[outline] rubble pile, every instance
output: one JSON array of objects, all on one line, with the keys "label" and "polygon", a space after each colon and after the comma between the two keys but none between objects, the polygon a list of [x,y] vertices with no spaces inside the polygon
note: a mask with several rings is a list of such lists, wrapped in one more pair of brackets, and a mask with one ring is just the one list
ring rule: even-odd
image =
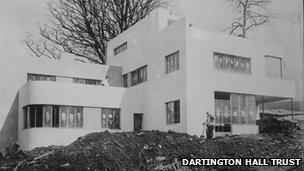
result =
[{"label": "rubble pile", "polygon": [[275,118],[270,118],[272,119],[268,119],[260,120],[259,123],[259,132],[262,133],[288,133],[292,132],[296,129],[300,129],[300,125],[297,124],[297,123],[287,120],[279,120]]},{"label": "rubble pile", "polygon": [[135,132],[113,133],[106,132],[92,133],[80,138],[74,142],[67,146],[63,147],[54,146],[52,147],[38,148],[25,153],[25,158],[19,158],[19,161],[13,166],[17,170],[58,170],[62,169],[67,170],[158,170],[173,170],[181,167],[179,162],[181,158],[276,158],[290,158],[299,157],[301,150],[301,144],[298,140],[300,132],[303,137],[303,130],[293,134],[274,134],[225,136],[208,140],[203,139],[183,133],[152,131]]}]

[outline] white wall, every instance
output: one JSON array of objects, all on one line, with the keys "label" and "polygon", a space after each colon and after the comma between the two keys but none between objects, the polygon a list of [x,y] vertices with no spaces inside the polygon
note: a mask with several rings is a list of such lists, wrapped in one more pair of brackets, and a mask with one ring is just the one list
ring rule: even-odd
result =
[{"label": "white wall", "polygon": [[[279,79],[267,78],[265,75],[265,55],[270,55],[284,58],[284,53],[281,47],[275,46],[274,45],[250,40],[226,36],[209,31],[205,31],[190,27],[188,30],[187,45],[187,99],[188,133],[192,134],[201,135],[202,133],[202,123],[206,121],[206,112],[209,111],[214,114],[214,91],[232,92],[257,95],[290,98],[295,98],[295,85],[293,81]],[[251,58],[251,75],[223,72],[214,70],[213,61],[213,53],[216,52]],[[243,125],[246,132],[256,133],[256,128],[247,130],[248,126]],[[235,130],[237,129],[241,129],[242,125],[240,125],[232,131],[236,133],[243,133]]]},{"label": "white wall", "polygon": [[[18,139],[21,145],[22,149],[28,150],[38,146],[59,145],[66,145],[77,139],[79,137],[91,132],[102,131],[106,129],[101,128],[101,108],[120,108],[121,110],[120,118],[121,128],[120,130],[108,130],[111,131],[133,131],[133,113],[145,113],[143,107],[143,90],[141,89],[132,88],[128,89],[116,87],[107,87],[99,86],[68,83],[56,82],[32,81],[25,84],[19,91],[19,114],[18,129],[19,135]],[[84,106],[84,127],[79,129],[61,128],[35,128],[23,129],[23,112],[22,107],[30,104],[42,104],[76,106]]]},{"label": "white wall", "polygon": [[[143,94],[138,98],[142,98],[142,103],[143,109],[135,113],[143,113],[143,129],[151,130],[156,129],[165,131],[170,129],[182,132],[186,132],[186,126],[187,122],[186,113],[186,93],[185,95],[186,85],[185,81],[186,77],[186,53],[185,48],[186,42],[185,31],[186,27],[184,18],[176,20],[175,22],[167,26],[168,19],[178,19],[171,16],[164,10],[156,10],[147,17],[126,31],[116,38],[109,42],[108,47],[108,59],[110,65],[115,65],[122,66],[124,74],[134,70],[142,66],[147,65],[147,82],[142,83],[128,89],[141,92]],[[180,99],[181,111],[181,123],[169,125],[166,124],[166,114],[165,103],[171,101]],[[165,75],[165,56],[177,51],[179,50],[180,69],[174,72]],[[128,49],[115,57],[112,49],[127,41],[128,45]]]}]

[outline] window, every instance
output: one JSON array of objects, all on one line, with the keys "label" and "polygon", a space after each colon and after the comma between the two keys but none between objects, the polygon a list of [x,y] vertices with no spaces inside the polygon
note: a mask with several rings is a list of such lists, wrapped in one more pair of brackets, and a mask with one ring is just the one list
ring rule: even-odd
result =
[{"label": "window", "polygon": [[131,85],[133,86],[141,83],[147,81],[147,66],[144,66],[131,72]]},{"label": "window", "polygon": [[179,69],[179,51],[178,51],[176,52],[175,52],[165,57],[166,70],[165,71],[166,74],[177,70]]},{"label": "window", "polygon": [[114,49],[114,56],[118,54],[119,54],[127,49],[127,42],[124,43],[120,45]]},{"label": "window", "polygon": [[28,107],[24,107],[23,109],[24,117],[23,116],[24,120],[23,119],[24,123],[24,128],[23,126],[24,129],[28,128],[29,124],[29,118]]},{"label": "window", "polygon": [[101,85],[101,80],[88,79],[78,78],[73,78],[73,83],[83,84],[94,85]]},{"label": "window", "polygon": [[28,73],[27,75],[27,79],[28,83],[30,81],[56,81],[56,77],[54,76],[49,75],[35,74]]},{"label": "window", "polygon": [[44,127],[51,127],[52,125],[52,106],[44,106],[43,111],[44,125]]},{"label": "window", "polygon": [[268,56],[266,54],[265,59],[265,73],[267,77],[274,78],[282,79],[283,78],[282,63],[282,58],[270,56]]},{"label": "window", "polygon": [[102,108],[101,111],[101,126],[102,128],[115,129],[120,129],[120,109],[104,108]]},{"label": "window", "polygon": [[83,108],[81,107],[72,107],[62,106],[40,105],[28,105],[30,106],[26,106],[23,108],[24,114],[24,129],[28,128],[43,127],[63,127],[78,128],[83,126]]},{"label": "window", "polygon": [[251,73],[251,59],[249,58],[241,57],[233,55],[224,54],[220,53],[214,53],[214,68],[219,71],[223,71],[230,72],[246,74],[250,75]]},{"label": "window", "polygon": [[52,115],[52,127],[59,127],[59,106],[53,106]]},{"label": "window", "polygon": [[166,105],[166,112],[167,124],[171,124],[180,123],[180,101],[178,100],[174,101],[168,102],[164,105]]},{"label": "window", "polygon": [[123,75],[123,85],[124,87],[128,87],[128,74],[129,73]]},{"label": "window", "polygon": [[255,124],[256,118],[256,113],[257,115],[256,108],[255,97],[254,95],[242,94],[233,93],[219,92],[215,92],[215,102],[214,100],[215,108],[215,121],[216,123],[227,124],[232,124],[230,123],[239,124]]}]

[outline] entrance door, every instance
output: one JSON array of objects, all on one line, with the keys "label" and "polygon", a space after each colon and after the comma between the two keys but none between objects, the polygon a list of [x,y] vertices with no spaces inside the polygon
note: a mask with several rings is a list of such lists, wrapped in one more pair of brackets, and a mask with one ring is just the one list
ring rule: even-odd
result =
[{"label": "entrance door", "polygon": [[134,131],[141,131],[142,129],[143,114],[141,113],[134,113]]}]

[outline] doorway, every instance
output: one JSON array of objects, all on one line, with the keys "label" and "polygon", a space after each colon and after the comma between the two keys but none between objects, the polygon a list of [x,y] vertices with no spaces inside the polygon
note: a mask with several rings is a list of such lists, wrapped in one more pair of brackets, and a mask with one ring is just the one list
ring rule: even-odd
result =
[{"label": "doorway", "polygon": [[134,113],[134,131],[141,131],[142,129],[143,115],[142,113]]}]

